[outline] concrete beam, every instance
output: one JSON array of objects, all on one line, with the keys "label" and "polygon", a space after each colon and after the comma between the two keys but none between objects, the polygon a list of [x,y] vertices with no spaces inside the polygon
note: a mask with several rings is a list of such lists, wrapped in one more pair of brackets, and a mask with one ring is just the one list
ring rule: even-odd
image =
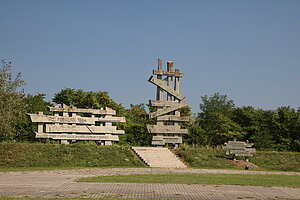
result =
[{"label": "concrete beam", "polygon": [[[171,101],[155,100],[150,100],[149,102],[150,106],[157,107],[168,107],[175,106],[177,105],[181,103],[177,101]],[[188,103],[185,101],[181,101],[182,104],[183,102]]]},{"label": "concrete beam", "polygon": [[181,94],[177,91],[176,91],[171,87],[173,86],[167,86],[165,85],[163,80],[158,79],[152,76],[151,76],[148,81],[159,87],[165,91],[179,100],[183,100],[185,97],[185,96]]},{"label": "concrete beam", "polygon": [[36,138],[47,138],[61,140],[96,140],[104,140],[115,141],[119,141],[119,139],[117,135],[97,135],[79,134],[56,134],[36,133]]},{"label": "concrete beam", "polygon": [[149,117],[152,118],[153,118],[166,114],[179,109],[183,107],[189,106],[188,105],[188,103],[184,101],[182,102],[181,102],[174,106],[170,107],[155,111],[156,112],[149,113]]},{"label": "concrete beam", "polygon": [[106,114],[111,115],[116,115],[116,111],[111,109],[107,107],[106,106],[105,110],[97,109],[84,109],[73,107],[67,107],[63,106],[65,107],[60,108],[62,107],[49,107],[50,111],[59,112],[67,112],[84,113],[99,114],[104,115]]},{"label": "concrete beam", "polygon": [[180,126],[175,126],[169,125],[171,126],[154,125],[147,125],[147,127],[148,133],[155,134],[159,133],[164,134],[188,134],[188,129],[180,129]]},{"label": "concrete beam", "polygon": [[116,130],[116,127],[114,126],[81,126],[65,125],[47,124],[46,125],[46,132],[49,133],[104,133],[119,134],[123,134],[125,133],[124,130]]},{"label": "concrete beam", "polygon": [[161,75],[168,76],[183,77],[184,75],[184,74],[179,72],[179,70],[175,70],[175,72],[171,72],[159,70],[153,70],[153,75]]},{"label": "concrete beam", "polygon": [[74,117],[58,116],[43,115],[35,114],[26,114],[30,116],[32,122],[49,123],[64,123],[83,124],[95,124],[95,121],[104,122],[112,122],[125,123],[125,117],[117,117],[107,116],[103,118],[83,117],[78,116]]},{"label": "concrete beam", "polygon": [[182,143],[182,137],[174,136],[153,136],[152,139],[154,141],[164,141],[166,143]]},{"label": "concrete beam", "polygon": [[189,117],[188,116],[182,117],[177,116],[173,115],[165,115],[157,117],[157,121],[168,121],[183,122],[187,122],[189,121]]}]

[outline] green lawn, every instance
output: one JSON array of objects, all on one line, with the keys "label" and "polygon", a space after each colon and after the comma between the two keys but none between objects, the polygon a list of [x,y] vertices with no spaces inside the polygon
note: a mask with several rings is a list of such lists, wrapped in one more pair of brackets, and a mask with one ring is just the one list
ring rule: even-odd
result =
[{"label": "green lawn", "polygon": [[[181,158],[189,167],[196,168],[224,169],[244,169],[244,167],[239,166],[235,166],[232,162],[231,156],[225,156],[225,151],[219,149],[205,148],[199,147],[201,148],[181,148],[173,150],[175,154]],[[300,172],[300,152],[286,152],[264,151],[257,151],[254,156],[250,158],[250,162],[258,166],[258,168],[253,168],[250,170],[271,171],[293,171]],[[245,159],[242,157],[237,158],[240,160]]]},{"label": "green lawn", "polygon": [[300,188],[300,176],[280,175],[269,175],[247,174],[147,174],[145,175],[116,175],[110,176],[90,177],[78,179],[77,181],[82,182],[115,182],[138,183],[162,183],[185,184],[202,184],[225,185],[238,185],[261,186],[272,186],[291,187]]},{"label": "green lawn", "polygon": [[[0,143],[0,171],[13,171],[36,170],[69,169],[75,168],[98,167],[147,167],[133,152],[130,147],[114,145],[110,146],[98,146],[92,143],[79,143],[67,145],[35,143]],[[186,147],[173,150],[189,167],[196,168],[227,169],[244,169],[244,167],[235,165],[230,157],[224,155],[224,150],[208,148],[189,148]],[[281,171],[293,171],[300,172],[300,152],[285,152],[263,151],[258,151],[250,158],[250,162],[258,166],[250,169],[252,170]]]},{"label": "green lawn", "polygon": [[33,144],[19,143],[0,143],[0,169],[2,168],[6,170],[10,168],[31,168],[54,168],[61,169],[59,168],[94,167],[147,167],[132,151],[130,147],[126,146],[119,146],[115,145],[109,146],[100,146],[88,144],[79,144],[81,143],[67,145],[34,143]]}]

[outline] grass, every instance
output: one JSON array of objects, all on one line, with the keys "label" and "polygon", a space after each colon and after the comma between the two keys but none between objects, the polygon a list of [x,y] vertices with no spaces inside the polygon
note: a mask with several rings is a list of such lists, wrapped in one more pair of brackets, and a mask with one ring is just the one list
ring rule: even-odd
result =
[{"label": "grass", "polygon": [[[132,151],[129,146],[119,146],[115,145],[109,146],[99,146],[89,143],[88,144],[80,143],[67,145],[34,143],[0,143],[0,171],[48,170],[59,169],[71,169],[91,167],[147,167]],[[231,158],[224,155],[224,150],[201,148],[187,148],[189,147],[175,150],[174,151],[189,167],[194,168],[227,169],[244,169],[243,167],[234,165]],[[277,171],[293,171],[300,172],[300,152],[283,152],[259,151],[250,158],[251,162],[259,167],[250,169],[252,170]]]},{"label": "grass", "polygon": [[[196,168],[224,169],[242,169],[244,167],[232,165],[232,158],[224,155],[224,150],[217,149],[197,148],[181,148],[183,149],[174,150],[174,153],[178,155],[189,167]],[[275,171],[296,171],[300,172],[300,152],[285,152],[263,151],[257,151],[254,156],[250,158],[250,162],[258,166],[259,167],[253,170]],[[237,159],[243,159],[242,157]]]},{"label": "grass", "polygon": [[285,171],[296,171],[300,172],[300,152],[285,152],[265,151],[258,151],[251,160],[251,162],[257,165],[262,169],[266,170]]},{"label": "grass", "polygon": [[20,168],[18,169],[27,168],[35,169],[33,168],[62,168],[97,167],[144,167],[146,166],[132,151],[128,146],[100,146],[88,144],[72,144],[68,145],[52,144],[43,144],[39,143],[33,144],[26,144],[18,143],[12,144],[0,143],[0,169],[6,170],[10,168]]},{"label": "grass", "polygon": [[185,149],[180,149],[174,150],[174,153],[182,159],[189,167],[196,168],[205,168],[224,169],[239,169],[239,168],[231,164],[229,159],[226,159],[222,150],[213,149],[201,148],[183,148]]},{"label": "grass", "polygon": [[270,186],[289,187],[300,188],[300,176],[280,175],[269,175],[247,174],[144,174],[142,175],[119,175],[107,176],[91,177],[81,178],[76,181],[81,182],[107,182],[130,183],[160,183],[183,184],[198,184],[221,185],[237,185],[260,186]]}]

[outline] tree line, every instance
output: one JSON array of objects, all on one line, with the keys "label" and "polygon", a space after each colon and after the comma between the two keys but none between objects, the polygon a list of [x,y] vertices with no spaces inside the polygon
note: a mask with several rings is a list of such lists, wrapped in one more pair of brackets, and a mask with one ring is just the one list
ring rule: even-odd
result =
[{"label": "tree line", "polygon": [[208,145],[213,146],[223,144],[227,141],[237,139],[235,140],[249,141],[254,143],[256,148],[263,150],[296,151],[300,151],[300,109],[295,110],[295,109],[288,106],[279,107],[275,110],[269,110],[257,109],[251,106],[236,107],[233,101],[228,99],[226,95],[220,95],[218,92],[209,97],[205,95],[202,98],[202,102],[199,107],[201,111],[195,118],[189,129],[189,135],[187,139],[190,143],[194,143],[200,145]]},{"label": "tree line", "polygon": [[[200,108],[200,112],[196,114],[192,114],[189,107],[184,108],[180,111],[182,116],[190,116],[192,120],[188,123],[182,123],[181,126],[189,129],[189,134],[184,136],[184,143],[190,144],[196,146],[216,146],[221,145],[230,140],[239,140],[253,142],[256,148],[262,150],[295,151],[300,151],[300,108],[296,110],[288,106],[281,107],[275,110],[269,110],[257,109],[250,106],[236,107],[233,100],[228,99],[226,95],[216,93],[210,96],[205,95],[201,97]],[[55,94],[51,102],[45,101],[45,94],[36,94],[38,95],[25,94],[21,88],[25,83],[20,74],[17,74],[14,78],[11,69],[11,63],[2,59],[2,68],[0,68],[0,141],[14,141],[18,142],[29,141],[50,142],[45,139],[35,139],[35,132],[38,130],[36,124],[31,123],[26,113],[36,113],[41,111],[47,114],[51,114],[47,107],[56,104],[64,104],[81,108],[94,108],[109,107],[116,110],[117,116],[122,116],[126,117],[126,123],[116,125],[121,129],[125,130],[125,135],[120,136],[120,140],[119,144],[147,146],[151,144],[152,135],[147,132],[146,124],[155,124],[155,119],[148,119],[146,110],[154,111],[153,108],[146,104],[132,105],[127,109],[120,104],[111,99],[107,91],[86,91],[78,89],[64,88]]]}]

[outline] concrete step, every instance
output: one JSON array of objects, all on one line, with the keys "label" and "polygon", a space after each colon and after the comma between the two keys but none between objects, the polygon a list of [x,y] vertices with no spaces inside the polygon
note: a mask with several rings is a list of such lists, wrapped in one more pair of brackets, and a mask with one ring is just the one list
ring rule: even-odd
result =
[{"label": "concrete step", "polygon": [[147,165],[151,167],[168,168],[187,168],[187,166],[179,160],[180,159],[167,148],[153,147],[131,147],[134,151]]}]

